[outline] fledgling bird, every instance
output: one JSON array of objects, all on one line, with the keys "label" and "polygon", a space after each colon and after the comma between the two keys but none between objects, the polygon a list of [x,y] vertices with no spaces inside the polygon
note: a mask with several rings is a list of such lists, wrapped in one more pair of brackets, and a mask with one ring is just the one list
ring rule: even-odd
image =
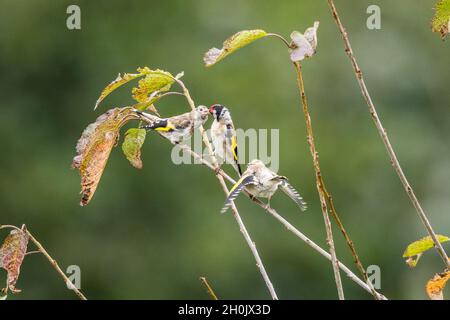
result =
[{"label": "fledgling bird", "polygon": [[255,159],[249,163],[247,169],[243,174],[239,181],[232,187],[223,207],[220,213],[225,213],[232,203],[244,188],[254,197],[259,197],[268,198],[268,206],[270,206],[270,199],[279,188],[295,202],[303,212],[307,208],[306,203],[300,195],[288,181],[286,177],[278,175],[264,165],[262,161]]},{"label": "fledgling bird", "polygon": [[232,165],[240,177],[242,172],[238,159],[238,150],[236,134],[230,112],[225,106],[218,104],[214,104],[209,108],[209,112],[213,115],[214,119],[211,128],[211,136],[214,149],[214,153],[216,157],[219,157],[227,163]]},{"label": "fledgling bird", "polygon": [[160,118],[151,114],[136,110],[135,111],[140,117],[144,121],[149,124],[141,127],[144,129],[155,131],[172,142],[176,144],[188,139],[192,136],[194,129],[198,128],[204,124],[208,118],[209,114],[209,110],[206,106],[200,105],[196,109],[186,113],[168,118]]}]

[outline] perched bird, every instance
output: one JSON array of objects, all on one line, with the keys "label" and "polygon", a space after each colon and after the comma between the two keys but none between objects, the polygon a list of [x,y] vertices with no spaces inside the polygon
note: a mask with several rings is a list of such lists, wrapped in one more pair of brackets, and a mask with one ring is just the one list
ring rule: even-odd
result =
[{"label": "perched bird", "polygon": [[232,165],[240,177],[242,172],[238,159],[238,151],[236,134],[230,112],[225,106],[218,104],[214,104],[209,108],[209,112],[213,115],[214,119],[211,129],[211,137],[215,156],[220,158],[227,163]]},{"label": "perched bird", "polygon": [[168,118],[160,118],[151,114],[136,110],[135,111],[140,117],[144,121],[149,124],[141,127],[145,129],[156,131],[162,136],[168,139],[173,143],[177,144],[188,139],[192,136],[194,129],[198,128],[205,123],[209,115],[209,111],[206,106],[200,105],[196,109],[186,113]]},{"label": "perched bird", "polygon": [[294,201],[295,201],[302,211],[306,210],[306,203],[297,191],[288,182],[286,177],[278,175],[266,167],[262,161],[255,159],[249,163],[247,169],[243,174],[239,181],[232,187],[223,207],[221,213],[225,213],[232,203],[244,188],[254,197],[259,197],[268,198],[268,204],[270,207],[270,199],[277,190],[279,188]]}]

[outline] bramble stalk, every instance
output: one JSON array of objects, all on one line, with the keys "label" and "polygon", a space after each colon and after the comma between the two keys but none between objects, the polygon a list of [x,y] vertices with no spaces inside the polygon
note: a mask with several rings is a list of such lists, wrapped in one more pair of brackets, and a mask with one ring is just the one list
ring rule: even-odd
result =
[{"label": "bramble stalk", "polygon": [[316,178],[316,185],[319,195],[325,226],[327,236],[326,239],[329,249],[338,294],[340,301],[345,299],[339,270],[339,266],[336,254],[330,219],[328,213],[327,202],[324,190],[325,189],[321,173],[319,161],[319,156],[314,143],[314,139],[311,120],[308,108],[307,98],[306,97],[300,62],[294,62],[294,64],[297,76],[297,84],[301,97],[307,132],[307,139],[313,160],[313,165]]},{"label": "bramble stalk", "polygon": [[[241,218],[239,212],[237,208],[233,203],[231,207],[234,217],[238,224],[241,232],[245,239],[256,261],[256,264],[263,278],[273,300],[278,300],[278,298],[272,283],[266,271],[263,263],[260,257],[256,247],[255,242],[251,238],[246,228],[244,223]],[[208,151],[210,157],[215,171],[218,171],[220,168],[215,157],[213,150],[203,126],[202,125],[199,129],[202,135],[203,141],[207,147]],[[174,79],[181,87],[191,109],[195,110],[196,106],[190,95],[189,91],[181,80],[174,78]],[[228,197],[229,191],[223,177],[217,173],[216,176],[226,196]]]},{"label": "bramble stalk", "polygon": [[447,268],[450,268],[450,261],[446,253],[438,239],[429,221],[425,212],[419,202],[401,167],[391,143],[379,117],[374,104],[366,86],[362,72],[357,62],[350,43],[347,32],[342,24],[333,0],[327,0],[334,19],[344,42],[346,52],[351,62],[361,93],[365,100],[372,118],[376,126],[378,132],[385,146],[393,167],[397,174],[420,219],[424,225],[428,233],[432,239],[435,247],[437,251]]},{"label": "bramble stalk", "polygon": [[[315,148],[311,119],[308,108],[306,97],[301,69],[301,64],[298,62],[294,62],[297,78],[297,83],[301,96],[307,131],[307,138],[313,160],[313,164],[316,174],[316,185],[318,188],[322,208],[323,206],[323,201],[322,203],[323,195],[326,200],[326,203],[329,207],[329,211],[337,224],[341,232],[352,255],[355,264],[366,282],[371,288],[373,296],[377,299],[377,295],[376,292],[368,278],[367,273],[358,256],[356,249],[341,220],[335,208],[332,198],[325,185],[320,169],[317,150]],[[272,33],[268,35],[275,36],[282,41],[289,49],[292,46],[280,35]],[[325,221],[328,219],[324,217]],[[326,221],[324,225],[327,225]],[[328,240],[328,233],[327,238]]]},{"label": "bramble stalk", "polygon": [[[29,230],[26,230],[27,235],[28,235],[30,240],[34,243],[40,253],[42,253],[65,282],[65,283],[70,289],[74,291],[77,296],[82,300],[87,300],[87,299],[79,289],[75,287],[71,281],[69,280],[65,274],[60,268],[56,260],[52,258],[38,240],[31,234]],[[17,230],[22,231],[21,229],[15,226],[9,225],[0,225],[0,229],[8,228],[12,228]],[[32,252],[28,252],[31,253],[35,253],[34,251]]]},{"label": "bramble stalk", "polygon": [[[264,203],[258,199],[252,196],[244,189],[246,196],[252,201],[270,214],[282,224],[291,232],[320,254],[330,261],[331,261],[331,255],[297,229],[285,219],[274,209],[269,207]],[[370,283],[366,283],[360,279],[347,267],[342,263],[338,261],[339,267],[349,278],[365,290],[370,293],[375,295],[378,300],[388,300],[385,296],[377,292]],[[178,145],[184,150],[190,154],[197,160],[221,176],[234,185],[237,182],[221,169],[216,170],[214,166],[192,150],[191,148],[183,144]]]}]

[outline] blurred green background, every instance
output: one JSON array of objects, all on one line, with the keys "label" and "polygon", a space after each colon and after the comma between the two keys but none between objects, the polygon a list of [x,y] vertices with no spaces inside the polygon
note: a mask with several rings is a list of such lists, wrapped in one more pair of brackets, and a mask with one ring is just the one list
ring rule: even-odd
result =
[{"label": "blurred green background", "polygon": [[[121,72],[133,72],[138,65],[185,73],[185,81],[197,103],[207,105],[218,102],[230,106],[236,127],[280,129],[280,171],[302,192],[310,207],[304,215],[281,193],[271,200],[274,207],[315,242],[325,247],[325,234],[294,74],[285,48],[275,39],[261,39],[210,69],[203,68],[202,54],[212,46],[219,46],[226,37],[241,29],[260,28],[288,36],[294,28],[302,32],[316,20],[320,20],[318,55],[304,63],[304,77],[323,174],[342,218],[365,265],[380,265],[382,293],[393,299],[425,299],[425,281],[444,268],[436,252],[427,252],[415,269],[408,269],[401,256],[408,243],[427,235],[392,168],[362,98],[326,1],[204,1],[100,1],[0,0],[0,130],[2,141],[0,164],[0,224],[26,224],[63,268],[79,264],[82,271],[82,291],[91,299],[209,299],[198,278],[205,275],[221,299],[270,298],[250,252],[231,214],[218,214],[225,197],[213,174],[203,167],[191,165],[175,166],[170,159],[171,144],[153,134],[148,136],[143,152],[144,168],[140,171],[130,166],[118,147],[113,152],[93,201],[86,207],[79,207],[79,174],[70,168],[76,142],[84,128],[110,107],[130,104],[130,84],[113,93],[95,113],[92,108],[102,88]],[[449,46],[429,30],[434,1],[360,1],[341,0],[335,1],[376,105],[406,173],[438,233],[449,234],[450,129]],[[258,248],[280,299],[335,299],[337,295],[330,264],[263,211],[243,197],[236,200],[243,219]],[[17,287],[24,290],[10,299],[76,299],[43,257],[34,255],[26,257]],[[185,100],[171,96],[157,105],[165,116],[187,111]],[[381,6],[382,30],[366,29],[366,7],[372,3]],[[66,8],[70,3],[81,6],[81,30],[71,31],[66,28]],[[338,255],[352,270],[356,269],[338,229],[334,229]],[[347,298],[370,299],[370,295],[342,275]],[[5,272],[0,271],[0,283],[4,283]]]}]

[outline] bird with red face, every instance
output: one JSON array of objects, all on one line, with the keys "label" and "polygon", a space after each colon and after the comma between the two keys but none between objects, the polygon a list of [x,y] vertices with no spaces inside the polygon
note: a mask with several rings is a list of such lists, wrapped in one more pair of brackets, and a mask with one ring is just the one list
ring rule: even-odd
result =
[{"label": "bird with red face", "polygon": [[242,172],[238,159],[238,149],[235,129],[231,117],[230,111],[224,106],[220,104],[214,104],[209,108],[209,112],[213,115],[214,120],[211,127],[211,137],[215,155],[221,163],[231,164],[238,174],[241,176]]}]

